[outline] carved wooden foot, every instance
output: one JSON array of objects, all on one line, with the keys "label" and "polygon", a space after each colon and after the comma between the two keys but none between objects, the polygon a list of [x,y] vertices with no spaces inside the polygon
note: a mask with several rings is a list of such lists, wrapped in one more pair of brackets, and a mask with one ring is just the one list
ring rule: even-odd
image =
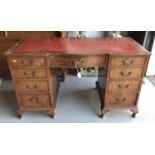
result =
[{"label": "carved wooden foot", "polygon": [[109,111],[107,109],[103,109],[101,112],[100,116],[99,114],[100,118],[101,118],[105,117],[103,116]]},{"label": "carved wooden foot", "polygon": [[137,113],[133,113],[132,116],[134,118],[135,118]]},{"label": "carved wooden foot", "polygon": [[56,112],[56,110],[51,110],[50,112],[49,110],[50,116],[51,118],[55,118]]},{"label": "carved wooden foot", "polygon": [[131,115],[134,119],[135,118],[137,113],[138,113],[138,108],[134,108],[129,110],[134,113]]},{"label": "carved wooden foot", "polygon": [[21,119],[22,117],[22,115],[20,114],[18,114],[18,118]]},{"label": "carved wooden foot", "polygon": [[103,118],[104,116],[104,114],[102,113],[98,115],[100,116],[98,117]]},{"label": "carved wooden foot", "polygon": [[24,113],[24,111],[22,110],[18,110],[18,118],[21,119]]},{"label": "carved wooden foot", "polygon": [[56,115],[52,114],[49,116],[54,119],[56,117],[54,116]]}]

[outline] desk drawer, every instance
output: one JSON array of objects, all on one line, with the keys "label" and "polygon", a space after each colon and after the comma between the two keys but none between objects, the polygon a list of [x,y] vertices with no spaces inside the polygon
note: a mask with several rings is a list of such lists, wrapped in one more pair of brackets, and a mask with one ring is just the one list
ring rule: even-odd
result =
[{"label": "desk drawer", "polygon": [[121,93],[123,94],[108,94],[106,102],[107,107],[108,106],[125,106],[134,105],[136,103],[137,95],[138,94]]},{"label": "desk drawer", "polygon": [[16,87],[17,91],[22,92],[44,92],[42,91],[47,92],[48,90],[48,82],[46,81],[37,81],[39,80],[33,81],[28,81],[18,80],[20,81],[16,80]]},{"label": "desk drawer", "polygon": [[71,56],[73,57],[69,56],[52,56],[51,59],[51,66],[62,67],[69,67],[73,68],[78,67],[78,68],[82,67],[80,68],[87,67],[102,66],[104,66],[106,62],[104,61],[106,60],[104,56]]},{"label": "desk drawer", "polygon": [[126,56],[128,57],[113,57],[111,60],[111,65],[110,63],[111,67],[115,66],[113,67],[118,66],[128,67],[135,66],[144,66],[145,64],[145,57],[132,57]]},{"label": "desk drawer", "polygon": [[42,68],[44,69],[34,69],[27,68],[23,69],[13,69],[12,72],[14,78],[47,78],[47,73],[46,69]]},{"label": "desk drawer", "polygon": [[11,57],[9,61],[12,66],[45,66],[46,64],[46,59],[45,58],[35,57],[37,58],[27,57]]},{"label": "desk drawer", "polygon": [[141,78],[143,74],[143,70],[145,69],[141,68],[111,68],[109,72],[109,78],[127,78],[140,79]]},{"label": "desk drawer", "polygon": [[44,95],[27,95],[23,94],[25,95],[19,95],[19,99],[22,106],[24,106],[24,108],[44,108],[51,107],[52,105],[50,100],[50,96],[45,94],[46,95],[42,94]]},{"label": "desk drawer", "polygon": [[142,81],[138,80],[112,80],[108,82],[108,87],[107,89],[109,93],[112,92],[124,92],[128,93],[129,92],[133,92],[137,93],[139,89],[140,83]]}]

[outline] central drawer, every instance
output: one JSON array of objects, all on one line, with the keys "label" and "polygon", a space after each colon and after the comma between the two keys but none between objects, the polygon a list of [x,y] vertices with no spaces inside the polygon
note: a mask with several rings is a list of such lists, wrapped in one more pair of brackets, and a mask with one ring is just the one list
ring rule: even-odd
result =
[{"label": "central drawer", "polygon": [[45,94],[46,95],[42,94],[44,95],[27,95],[23,94],[25,95],[19,95],[20,104],[21,103],[23,104],[20,106],[24,106],[24,108],[47,108],[52,106],[51,102],[50,101],[50,96]]},{"label": "central drawer", "polygon": [[123,68],[111,68],[109,72],[109,78],[133,78],[138,79],[142,77],[143,73],[144,68],[143,70],[143,68],[136,67],[138,68],[134,67],[136,68],[125,68],[121,67]]},{"label": "central drawer", "polygon": [[103,66],[107,63],[106,62],[105,56],[51,56],[50,63],[51,66],[54,67],[63,67],[67,68],[67,67],[71,68],[75,68],[75,67],[79,68],[90,67]]},{"label": "central drawer", "polygon": [[26,80],[28,81],[24,80],[16,80],[16,87],[17,91],[22,92],[47,92],[49,90],[48,87],[48,82],[46,81],[40,81],[38,80],[34,81],[30,81]]},{"label": "central drawer", "polygon": [[31,69],[29,68],[26,68],[22,69],[13,69],[12,71],[13,77],[18,78],[29,78],[27,79],[32,78],[47,78],[47,73],[46,69],[42,68],[42,69],[35,68]]}]

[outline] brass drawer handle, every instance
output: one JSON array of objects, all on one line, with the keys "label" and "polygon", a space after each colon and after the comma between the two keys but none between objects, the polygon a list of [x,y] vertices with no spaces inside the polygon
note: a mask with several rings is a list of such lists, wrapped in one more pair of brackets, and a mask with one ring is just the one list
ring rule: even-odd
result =
[{"label": "brass drawer handle", "polygon": [[35,77],[36,72],[34,71],[30,72],[24,72],[25,77],[30,78]]},{"label": "brass drawer handle", "polygon": [[35,103],[40,103],[40,101],[38,97],[30,97],[29,100],[30,102]]},{"label": "brass drawer handle", "polygon": [[84,60],[76,59],[78,60],[73,60],[73,63],[75,67],[80,67],[81,65],[85,65],[85,61]]},{"label": "brass drawer handle", "polygon": [[130,76],[132,73],[131,71],[129,72],[128,72],[123,71],[119,73],[124,77]]},{"label": "brass drawer handle", "polygon": [[122,102],[126,100],[126,98],[124,97],[119,97],[114,99],[118,102]]},{"label": "brass drawer handle", "polygon": [[37,84],[31,85],[27,84],[26,87],[27,89],[32,90],[38,90],[39,86]]},{"label": "brass drawer handle", "polygon": [[124,84],[120,84],[117,86],[121,89],[124,89],[129,87],[129,84],[123,85]]},{"label": "brass drawer handle", "polygon": [[21,62],[24,66],[31,66],[33,63],[33,59],[22,59]]},{"label": "brass drawer handle", "polygon": [[125,67],[126,66],[130,65],[134,63],[134,60],[123,60],[122,63]]},{"label": "brass drawer handle", "polygon": [[15,63],[18,61],[15,59],[13,59],[12,62]]},{"label": "brass drawer handle", "polygon": [[85,61],[83,60],[82,59],[80,64],[82,65],[85,65]]}]

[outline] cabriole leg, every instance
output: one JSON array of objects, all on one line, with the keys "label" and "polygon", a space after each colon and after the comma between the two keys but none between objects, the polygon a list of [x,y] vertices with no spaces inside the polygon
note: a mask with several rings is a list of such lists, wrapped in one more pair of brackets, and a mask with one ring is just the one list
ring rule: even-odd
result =
[{"label": "cabriole leg", "polygon": [[102,109],[101,111],[100,118],[103,118],[104,116],[108,111],[108,109]]}]

